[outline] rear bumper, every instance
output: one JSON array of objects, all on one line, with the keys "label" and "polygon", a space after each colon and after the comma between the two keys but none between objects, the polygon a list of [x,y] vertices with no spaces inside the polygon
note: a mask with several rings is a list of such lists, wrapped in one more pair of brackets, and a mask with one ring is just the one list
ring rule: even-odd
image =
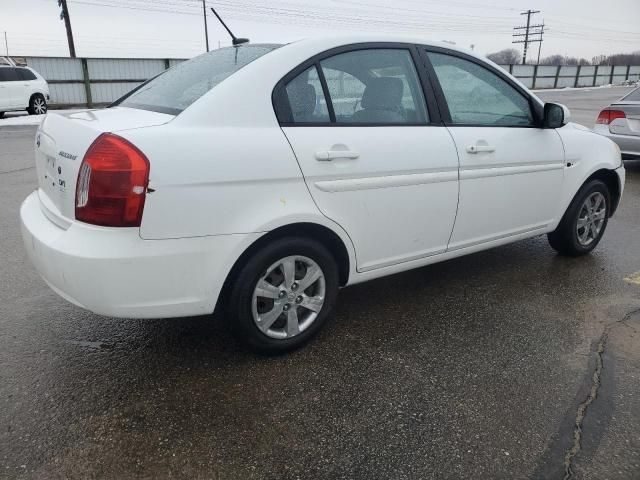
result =
[{"label": "rear bumper", "polygon": [[67,300],[92,312],[108,316],[136,318],[158,318],[192,316],[212,313],[223,283],[238,253],[260,234],[249,234],[163,240],[141,240],[138,228],[111,228],[97,227],[73,221],[66,229],[54,224],[43,212],[38,192],[34,192],[23,202],[20,212],[23,241],[29,257],[39,274],[54,291]]},{"label": "rear bumper", "polygon": [[620,148],[623,160],[640,159],[640,136],[628,135],[619,135],[611,133],[607,125],[596,125],[594,128],[594,132],[607,137],[616,143]]}]

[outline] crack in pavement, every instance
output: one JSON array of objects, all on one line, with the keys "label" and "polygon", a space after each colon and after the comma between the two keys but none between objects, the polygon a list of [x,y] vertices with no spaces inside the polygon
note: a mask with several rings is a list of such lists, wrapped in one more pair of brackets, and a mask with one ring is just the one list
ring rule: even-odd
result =
[{"label": "crack in pavement", "polygon": [[592,377],[592,385],[589,393],[586,399],[578,407],[576,415],[572,447],[566,451],[564,458],[564,463],[565,471],[564,480],[569,480],[573,477],[572,461],[575,456],[581,449],[582,429],[582,424],[588,407],[597,397],[597,393],[600,386],[600,378],[603,366],[602,355],[604,351],[608,335],[608,331],[606,328],[600,339],[596,353],[596,368]]},{"label": "crack in pavement", "polygon": [[596,367],[592,376],[592,383],[591,388],[587,397],[578,407],[576,414],[572,446],[565,452],[564,461],[565,474],[562,480],[570,480],[574,473],[572,467],[574,458],[580,451],[582,447],[582,425],[589,406],[597,397],[601,382],[601,378],[603,367],[603,356],[610,331],[618,325],[623,324],[637,313],[640,313],[640,307],[624,315],[622,319],[607,325],[599,340],[596,352]]}]

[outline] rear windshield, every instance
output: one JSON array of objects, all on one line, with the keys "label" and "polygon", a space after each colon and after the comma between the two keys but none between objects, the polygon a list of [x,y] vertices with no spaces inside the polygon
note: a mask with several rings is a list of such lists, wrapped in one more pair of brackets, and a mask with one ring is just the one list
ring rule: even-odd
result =
[{"label": "rear windshield", "polygon": [[143,84],[131,93],[114,103],[115,105],[148,110],[177,115],[218,84],[231,75],[256,59],[278,48],[281,45],[263,44],[257,44],[223,48],[215,50],[179,64],[158,76]]},{"label": "rear windshield", "polygon": [[633,91],[625,97],[624,96],[623,100],[628,101],[640,101],[640,88],[637,89]]}]

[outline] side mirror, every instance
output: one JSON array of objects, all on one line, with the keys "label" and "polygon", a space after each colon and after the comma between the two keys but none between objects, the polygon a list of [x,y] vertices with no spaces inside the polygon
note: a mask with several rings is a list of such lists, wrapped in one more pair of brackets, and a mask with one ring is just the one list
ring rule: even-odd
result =
[{"label": "side mirror", "polygon": [[550,103],[545,103],[544,108],[543,128],[548,128],[552,129],[559,128],[567,124],[570,119],[570,112],[568,108],[562,104]]}]

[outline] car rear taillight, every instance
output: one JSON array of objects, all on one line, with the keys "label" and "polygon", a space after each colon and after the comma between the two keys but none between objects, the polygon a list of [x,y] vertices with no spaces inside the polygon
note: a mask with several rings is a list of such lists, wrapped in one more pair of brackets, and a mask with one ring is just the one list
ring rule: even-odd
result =
[{"label": "car rear taillight", "polygon": [[626,118],[625,112],[618,110],[612,110],[606,109],[601,111],[597,118],[596,123],[599,124],[603,124],[607,125],[619,118]]},{"label": "car rear taillight", "polygon": [[149,162],[145,155],[127,140],[115,135],[107,133],[99,136],[89,148],[80,167],[76,187],[76,200],[75,215],[77,220],[96,225],[115,227],[140,227],[149,175]]}]

